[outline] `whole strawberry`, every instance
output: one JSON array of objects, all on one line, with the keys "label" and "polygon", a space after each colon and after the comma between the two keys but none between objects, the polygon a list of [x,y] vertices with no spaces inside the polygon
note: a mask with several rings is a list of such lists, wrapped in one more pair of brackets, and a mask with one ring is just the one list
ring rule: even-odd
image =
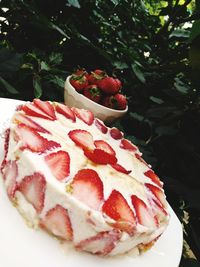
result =
[{"label": "whole strawberry", "polygon": [[102,104],[103,105],[107,107],[112,109],[123,110],[125,109],[127,105],[127,101],[125,96],[121,94],[114,94],[116,95],[107,96],[103,99]]},{"label": "whole strawberry", "polygon": [[77,71],[73,73],[70,79],[70,81],[71,85],[75,88],[77,92],[79,92],[83,91],[83,89],[87,87],[88,84],[87,73],[85,70],[77,70]]},{"label": "whole strawberry", "polygon": [[116,101],[117,101],[117,106],[119,110],[124,110],[125,109],[127,105],[127,101],[126,97],[122,94],[118,94],[120,93],[117,94],[114,96]]},{"label": "whole strawberry", "polygon": [[95,84],[97,85],[100,80],[107,76],[106,72],[102,70],[96,69],[98,70],[96,70],[92,72],[90,72],[92,73],[88,75],[88,80],[89,84]]},{"label": "whole strawberry", "polygon": [[98,81],[98,84],[97,84],[100,89],[105,93],[109,95],[113,95],[118,93],[121,88],[121,83],[119,79],[116,79],[112,77],[107,76],[109,77],[106,77]]},{"label": "whole strawberry", "polygon": [[96,86],[98,85],[90,85],[86,87],[83,92],[84,96],[85,96],[91,100],[97,103],[99,103],[101,98],[101,90]]}]

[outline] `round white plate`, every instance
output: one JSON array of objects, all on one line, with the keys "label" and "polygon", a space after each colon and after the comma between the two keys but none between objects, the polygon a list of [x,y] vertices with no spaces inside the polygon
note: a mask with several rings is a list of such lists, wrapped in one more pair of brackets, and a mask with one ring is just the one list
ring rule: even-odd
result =
[{"label": "round white plate", "polygon": [[[135,257],[130,254],[108,258],[104,258],[81,252],[75,251],[71,245],[67,243],[61,244],[58,240],[53,238],[44,232],[39,230],[35,230],[28,227],[23,219],[9,201],[5,192],[1,176],[0,179],[0,266],[5,267],[45,267],[64,267],[68,266],[77,267],[104,267],[102,266],[116,267],[178,267],[182,252],[182,243],[183,241],[181,224],[172,209],[170,208],[171,217],[169,225],[166,231],[151,249],[140,256]],[[3,156],[3,140],[2,131],[9,126],[9,121],[17,105],[23,102],[21,102],[16,100],[0,98],[0,163]]]}]

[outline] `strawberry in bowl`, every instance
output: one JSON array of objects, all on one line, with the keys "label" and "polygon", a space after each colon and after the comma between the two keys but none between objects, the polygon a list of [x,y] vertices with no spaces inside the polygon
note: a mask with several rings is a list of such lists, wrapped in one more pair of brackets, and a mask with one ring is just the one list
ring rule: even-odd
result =
[{"label": "strawberry in bowl", "polygon": [[85,108],[90,110],[100,119],[109,123],[125,115],[128,110],[128,105],[126,97],[122,93],[122,84],[120,80],[114,77],[108,76],[106,72],[99,69],[97,69],[88,73],[84,70],[78,70],[71,75],[67,77],[65,84],[64,92],[64,96],[65,104],[71,107],[75,106],[79,108]]}]

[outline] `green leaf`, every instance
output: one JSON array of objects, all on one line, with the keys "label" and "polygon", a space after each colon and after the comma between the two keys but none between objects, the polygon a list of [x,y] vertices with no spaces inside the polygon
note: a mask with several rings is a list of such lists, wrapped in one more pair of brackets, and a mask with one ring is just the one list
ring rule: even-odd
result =
[{"label": "green leaf", "polygon": [[110,0],[115,6],[119,4],[120,1],[118,0]]},{"label": "green leaf", "polygon": [[121,70],[129,68],[128,67],[128,65],[126,63],[118,61],[114,61],[116,62],[113,62],[113,66],[118,69]]},{"label": "green leaf", "polygon": [[50,77],[49,81],[60,87],[64,88],[64,83],[65,83],[64,79],[63,79],[60,77],[56,75],[52,76],[54,75],[50,76],[51,78]]},{"label": "green leaf", "polygon": [[70,37],[58,26],[53,23],[51,23],[51,28],[57,31],[62,35],[68,39],[70,39]]},{"label": "green leaf", "polygon": [[178,91],[182,93],[183,94],[187,94],[189,89],[189,87],[185,84],[178,78],[177,77],[173,80],[175,80],[174,85],[174,86],[177,90]]},{"label": "green leaf", "polygon": [[150,96],[149,99],[158,104],[162,104],[165,102],[161,99],[153,96]]},{"label": "green leaf", "polygon": [[35,75],[33,79],[34,94],[34,95],[36,98],[40,98],[42,94],[42,90],[40,77],[37,75]]},{"label": "green leaf", "polygon": [[71,6],[75,7],[76,8],[80,8],[80,5],[78,0],[68,0],[68,5]]},{"label": "green leaf", "polygon": [[141,115],[135,112],[130,112],[130,117],[131,117],[141,122],[142,121],[144,121],[144,117]]},{"label": "green leaf", "polygon": [[169,36],[169,38],[175,37],[180,38],[189,38],[190,34],[190,31],[189,30],[181,29],[177,29],[173,31]]},{"label": "green leaf", "polygon": [[200,35],[200,20],[196,20],[193,24],[190,35],[189,40],[191,42],[195,39]]},{"label": "green leaf", "polygon": [[144,76],[144,75],[141,70],[138,66],[137,64],[132,64],[131,66],[134,73],[139,80],[143,83],[147,82],[146,81],[145,77]]},{"label": "green leaf", "polygon": [[49,71],[50,69],[50,68],[46,62],[42,61],[41,60],[40,67],[41,70]]},{"label": "green leaf", "polygon": [[49,62],[54,65],[57,65],[61,63],[63,59],[63,57],[61,53],[52,52],[49,57]]},{"label": "green leaf", "polygon": [[9,93],[17,95],[15,94],[19,94],[19,92],[10,84],[0,76],[0,82]]}]

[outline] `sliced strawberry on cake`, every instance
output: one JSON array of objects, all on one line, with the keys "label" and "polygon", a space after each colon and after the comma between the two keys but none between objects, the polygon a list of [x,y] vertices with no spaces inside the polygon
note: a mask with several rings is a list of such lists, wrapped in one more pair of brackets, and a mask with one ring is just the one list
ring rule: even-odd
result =
[{"label": "sliced strawberry on cake", "polygon": [[68,213],[66,209],[60,205],[56,205],[56,206],[49,210],[45,216],[40,222],[40,226],[48,231],[54,235],[60,238],[67,240],[72,240],[73,236],[73,232],[70,220]]},{"label": "sliced strawberry on cake", "polygon": [[22,149],[29,149],[33,152],[44,152],[47,150],[49,150],[56,147],[60,147],[60,144],[53,141],[47,139],[43,137],[33,129],[28,126],[27,126],[24,124],[18,124],[18,125],[15,132],[16,136],[15,137],[16,141],[21,140],[22,144]]},{"label": "sliced strawberry on cake", "polygon": [[39,213],[42,211],[44,205],[44,201],[46,186],[46,182],[45,178],[42,174],[38,173],[34,173],[33,175],[25,176],[19,185],[19,190],[24,196],[29,203],[32,204],[36,211]]},{"label": "sliced strawberry on cake", "polygon": [[57,103],[55,103],[55,108],[56,112],[60,113],[61,114],[68,119],[72,120],[74,123],[76,120],[76,118],[74,112],[67,106],[63,104]]},{"label": "sliced strawberry on cake", "polygon": [[105,202],[103,205],[102,210],[105,214],[116,221],[116,223],[112,223],[113,226],[132,235],[135,232],[136,220],[133,212],[129,206],[126,200],[120,192],[116,190],[113,190],[109,197]]},{"label": "sliced strawberry on cake", "polygon": [[74,197],[88,206],[93,209],[97,210],[99,209],[104,197],[103,194],[103,184],[101,180],[96,171],[95,171],[91,169],[81,169],[75,176],[72,183],[70,185],[70,189],[71,193]]},{"label": "sliced strawberry on cake", "polygon": [[65,151],[58,151],[47,155],[46,157],[45,155],[45,160],[52,173],[56,178],[57,180],[61,181],[69,176],[70,172],[70,158],[69,154]]}]

